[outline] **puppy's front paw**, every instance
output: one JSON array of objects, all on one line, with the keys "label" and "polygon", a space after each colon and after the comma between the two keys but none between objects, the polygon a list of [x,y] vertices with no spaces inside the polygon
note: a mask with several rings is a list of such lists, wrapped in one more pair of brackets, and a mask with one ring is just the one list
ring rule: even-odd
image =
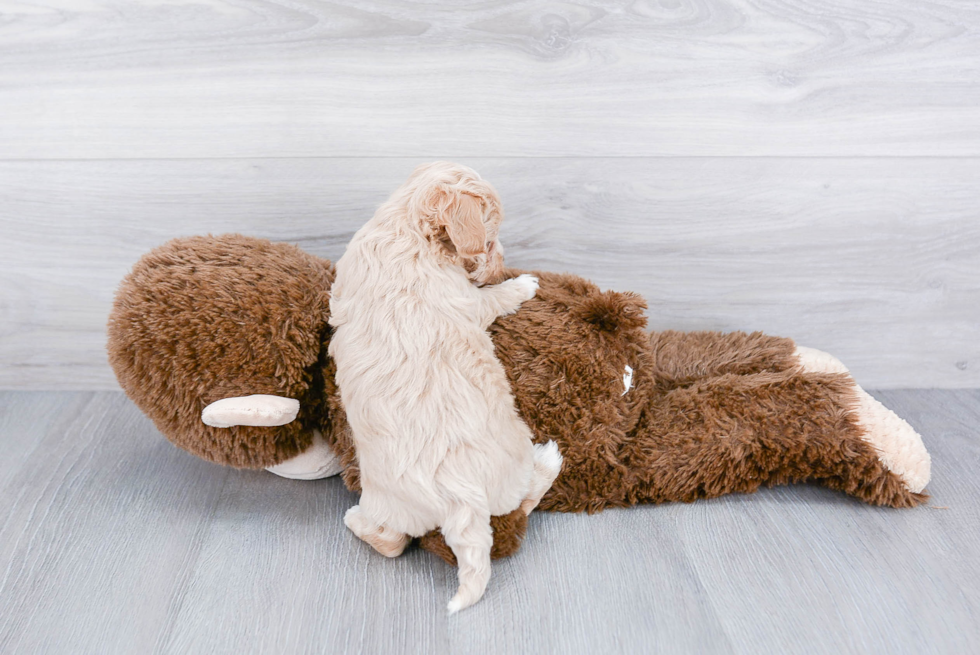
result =
[{"label": "puppy's front paw", "polygon": [[522,302],[529,299],[534,298],[539,287],[539,283],[538,278],[530,274],[522,274],[517,277],[510,280],[507,283],[520,290],[522,294],[521,298]]},{"label": "puppy's front paw", "polygon": [[487,325],[498,316],[507,316],[517,311],[525,301],[529,300],[535,296],[538,288],[538,280],[534,275],[522,274],[515,278],[509,279],[487,290],[487,297],[492,303],[490,307],[494,313],[489,319]]}]

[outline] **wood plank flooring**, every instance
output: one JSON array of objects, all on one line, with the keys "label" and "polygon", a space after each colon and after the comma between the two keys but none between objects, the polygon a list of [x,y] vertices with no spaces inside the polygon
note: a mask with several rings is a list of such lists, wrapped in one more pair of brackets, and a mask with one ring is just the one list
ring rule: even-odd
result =
[{"label": "wood plank flooring", "polygon": [[455,571],[418,549],[392,561],[378,556],[343,528],[342,512],[356,500],[337,479],[303,482],[214,466],[173,448],[120,392],[2,392],[0,405],[0,653],[321,653],[354,652],[543,653],[686,652],[709,653],[966,653],[980,643],[980,551],[976,537],[980,518],[980,391],[895,391],[874,394],[918,428],[933,456],[932,502],[914,510],[876,509],[822,488],[802,484],[696,503],[608,511],[595,516],[537,513],[520,554],[496,565],[485,600],[455,618],[446,617],[443,607],[455,588]]}]

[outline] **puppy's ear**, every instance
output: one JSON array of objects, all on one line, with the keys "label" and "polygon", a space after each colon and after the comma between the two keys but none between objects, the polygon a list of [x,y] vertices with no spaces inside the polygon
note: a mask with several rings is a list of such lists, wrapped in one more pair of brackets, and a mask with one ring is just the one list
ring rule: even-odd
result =
[{"label": "puppy's ear", "polygon": [[407,201],[408,215],[419,222],[428,238],[436,238],[446,247],[468,259],[487,252],[487,228],[484,223],[484,215],[498,216],[500,212],[500,202],[494,189],[482,180],[472,170],[445,162],[436,162],[418,167],[410,178],[407,188],[415,187]]},{"label": "puppy's ear", "polygon": [[483,204],[481,199],[473,195],[460,192],[451,194],[445,210],[437,220],[445,227],[447,234],[459,253],[465,257],[473,257],[486,251],[486,230],[483,220]]}]

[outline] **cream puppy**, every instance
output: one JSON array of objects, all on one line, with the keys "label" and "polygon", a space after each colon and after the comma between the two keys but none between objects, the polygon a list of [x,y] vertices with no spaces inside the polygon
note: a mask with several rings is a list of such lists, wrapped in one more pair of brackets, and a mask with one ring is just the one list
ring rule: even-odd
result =
[{"label": "cream puppy", "polygon": [[504,515],[520,507],[529,514],[554,481],[562,464],[556,445],[532,446],[530,430],[518,416],[508,382],[487,330],[496,317],[514,312],[537,292],[537,279],[527,274],[490,286],[503,275],[502,250],[496,235],[503,215],[497,193],[475,171],[463,166],[440,162],[419,167],[353,238],[339,261],[330,304],[333,333],[328,351],[338,367],[336,377],[357,451],[362,491],[360,502],[346,513],[345,523],[355,534],[387,557],[399,556],[412,538],[439,527],[458,560],[459,589],[448,607],[453,613],[481,599],[490,575],[491,515]]}]

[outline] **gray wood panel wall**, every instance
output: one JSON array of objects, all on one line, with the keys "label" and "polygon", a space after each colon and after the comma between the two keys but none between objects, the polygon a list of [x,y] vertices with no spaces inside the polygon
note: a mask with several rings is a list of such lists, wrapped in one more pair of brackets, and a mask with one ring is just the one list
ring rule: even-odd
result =
[{"label": "gray wood panel wall", "polygon": [[766,330],[835,353],[870,387],[980,387],[980,5],[955,0],[854,3],[843,0],[672,0],[429,4],[373,1],[109,0],[0,2],[0,388],[115,389],[104,355],[104,325],[116,284],[140,254],[176,235],[235,231],[299,244],[320,256],[337,258],[351,234],[417,163],[442,157],[473,165],[500,189],[508,213],[502,238],[513,266],[577,272],[606,287],[639,291],[649,299],[652,328]]}]

